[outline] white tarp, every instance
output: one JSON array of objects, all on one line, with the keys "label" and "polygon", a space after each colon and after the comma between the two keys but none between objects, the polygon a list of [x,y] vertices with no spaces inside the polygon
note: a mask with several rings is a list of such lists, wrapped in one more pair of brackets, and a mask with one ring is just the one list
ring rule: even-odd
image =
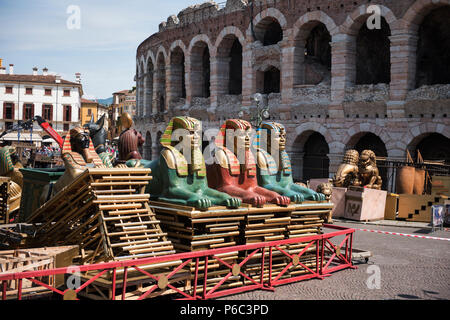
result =
[{"label": "white tarp", "polygon": [[[17,132],[11,132],[0,138],[0,141],[18,141],[25,142],[30,141],[30,133],[21,133],[20,135],[20,139],[19,141]],[[36,142],[42,142],[42,137],[38,134],[33,133],[31,136],[31,141]]]}]

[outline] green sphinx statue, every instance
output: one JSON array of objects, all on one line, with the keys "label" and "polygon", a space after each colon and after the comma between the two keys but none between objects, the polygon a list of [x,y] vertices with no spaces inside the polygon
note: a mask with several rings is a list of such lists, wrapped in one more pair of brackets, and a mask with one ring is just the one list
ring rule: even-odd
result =
[{"label": "green sphinx statue", "polygon": [[[274,191],[282,195],[290,198],[292,203],[301,203],[306,200],[319,201],[325,200],[325,196],[301,185],[294,183],[292,175],[292,170],[289,156],[285,150],[286,140],[286,132],[283,125],[275,122],[263,122],[258,130],[258,135],[253,146],[257,149],[257,161],[258,183],[261,187]],[[266,139],[266,144],[262,143]]]},{"label": "green sphinx statue", "polygon": [[[155,200],[194,207],[201,210],[205,210],[212,206],[225,206],[229,208],[238,208],[241,204],[241,200],[228,195],[208,187],[205,162],[200,146],[201,122],[196,119],[188,117],[176,117],[171,120],[159,142],[164,146],[159,159],[153,161],[133,159],[126,162],[128,167],[140,167],[151,168],[153,178],[150,182],[146,190],[151,196]],[[177,141],[175,133],[180,136]]]}]

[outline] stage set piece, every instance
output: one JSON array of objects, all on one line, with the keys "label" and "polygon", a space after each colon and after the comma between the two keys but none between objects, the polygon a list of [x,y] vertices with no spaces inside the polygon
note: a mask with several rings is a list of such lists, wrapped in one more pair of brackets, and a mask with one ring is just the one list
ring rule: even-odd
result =
[{"label": "stage set piece", "polygon": [[[54,246],[78,245],[72,261],[78,266],[88,266],[103,262],[114,264],[115,268],[107,268],[96,275],[89,266],[80,276],[86,284],[78,291],[64,291],[64,298],[83,296],[94,299],[113,299],[122,293],[122,298],[152,297],[171,293],[202,295],[209,298],[218,295],[217,288],[229,293],[261,288],[273,290],[273,286],[308,278],[314,278],[344,267],[351,267],[351,232],[338,232],[346,235],[345,253],[336,254],[337,247],[326,245],[323,231],[324,223],[331,220],[330,188],[328,184],[322,184],[317,192],[293,181],[290,160],[284,148],[286,141],[285,129],[280,123],[264,122],[258,130],[256,143],[252,145],[250,135],[252,127],[248,121],[231,119],[224,122],[215,141],[215,163],[206,165],[200,146],[201,122],[191,117],[175,117],[170,121],[160,142],[163,148],[159,158],[153,161],[143,160],[138,148],[144,142],[141,135],[135,130],[130,116],[124,113],[121,118],[124,130],[119,137],[119,155],[117,159],[106,151],[102,117],[97,123],[92,120],[82,128],[73,128],[61,142],[64,167],[52,170],[16,169],[26,183],[17,220],[33,232],[19,245],[19,249]],[[115,264],[139,259],[158,259],[151,263],[135,266],[119,267]],[[215,250],[222,250],[205,259],[194,258],[164,259],[178,254],[200,254],[203,258]],[[9,176],[2,182],[11,189],[11,181],[18,176],[8,167]],[[270,144],[260,144],[262,134],[270,137]],[[263,243],[278,243],[266,251]],[[226,130],[231,130],[233,138],[227,139]],[[227,250],[236,246],[237,250]],[[329,267],[336,264],[336,269]]]}]

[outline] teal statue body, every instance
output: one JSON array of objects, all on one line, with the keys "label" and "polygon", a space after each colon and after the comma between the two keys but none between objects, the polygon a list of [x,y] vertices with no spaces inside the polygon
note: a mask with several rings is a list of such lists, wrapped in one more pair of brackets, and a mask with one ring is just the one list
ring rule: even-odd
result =
[{"label": "teal statue body", "polygon": [[[286,133],[283,125],[275,122],[263,122],[259,128],[255,146],[257,153],[257,162],[258,184],[262,187],[276,192],[282,195],[289,197],[293,203],[301,203],[306,200],[321,201],[325,201],[325,195],[295,183],[292,176],[292,169],[289,157],[285,150],[286,138]],[[263,138],[267,138],[267,143],[263,145]],[[268,152],[271,152],[279,158],[277,159]]]},{"label": "teal statue body", "polygon": [[[207,179],[205,162],[201,151],[199,147],[199,141],[200,121],[187,117],[175,117],[171,121],[160,141],[163,147],[163,149],[158,159],[153,161],[143,160],[130,160],[126,162],[128,167],[134,167],[138,166],[151,169],[153,179],[149,183],[147,187],[146,192],[150,194],[152,199],[182,205],[194,207],[198,209],[205,210],[212,206],[225,206],[229,208],[238,208],[241,204],[241,199],[234,198],[225,193],[209,188]],[[180,151],[173,146],[180,141],[172,141],[172,133],[177,129],[182,129],[186,131],[181,135],[184,146]],[[189,162],[186,158],[190,158],[190,164]]]}]

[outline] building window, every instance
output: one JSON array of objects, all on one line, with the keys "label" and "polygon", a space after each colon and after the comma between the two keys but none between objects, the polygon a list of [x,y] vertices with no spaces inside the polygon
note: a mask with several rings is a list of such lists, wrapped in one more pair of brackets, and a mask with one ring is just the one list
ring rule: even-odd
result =
[{"label": "building window", "polygon": [[48,121],[52,121],[52,113],[53,106],[51,105],[43,105],[42,110],[43,108],[42,112],[43,118]]},{"label": "building window", "polygon": [[28,120],[33,118],[34,116],[34,104],[24,104],[23,109],[23,120]]},{"label": "building window", "polygon": [[91,116],[92,112],[92,110],[90,109],[87,110],[87,115],[90,116]]},{"label": "building window", "polygon": [[70,97],[70,89],[64,89],[63,94],[63,96],[68,97]]},{"label": "building window", "polygon": [[45,95],[47,96],[51,96],[52,94],[52,89],[45,89]]},{"label": "building window", "polygon": [[12,103],[4,103],[3,118],[6,119],[10,120],[14,120],[14,104]]},{"label": "building window", "polygon": [[7,130],[12,129],[13,125],[13,122],[5,122],[5,129]]},{"label": "building window", "polygon": [[9,86],[8,86],[6,87],[5,88],[5,94],[12,94],[13,92],[13,87]]},{"label": "building window", "polygon": [[63,126],[63,130],[67,132],[68,130],[69,132],[69,124],[64,124]]},{"label": "building window", "polygon": [[71,121],[71,107],[70,105],[66,105],[65,107],[64,105],[63,121],[67,121],[67,122]]},{"label": "building window", "polygon": [[26,90],[25,94],[30,95],[34,94],[33,93],[33,89],[31,88],[26,88]]}]

